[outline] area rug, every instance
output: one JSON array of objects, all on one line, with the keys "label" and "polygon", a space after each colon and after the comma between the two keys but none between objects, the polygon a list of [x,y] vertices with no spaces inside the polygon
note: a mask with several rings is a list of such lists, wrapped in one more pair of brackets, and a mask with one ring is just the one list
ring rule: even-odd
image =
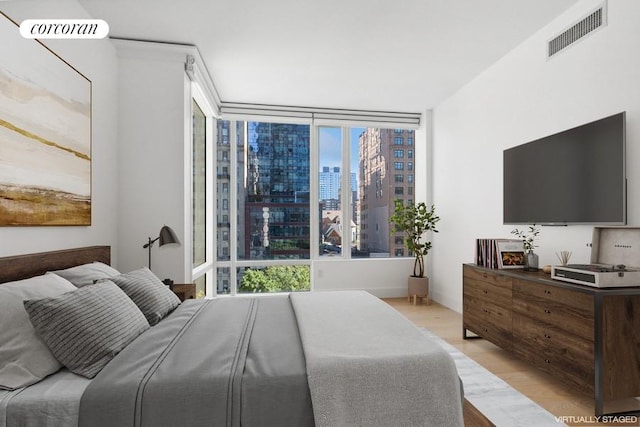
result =
[{"label": "area rug", "polygon": [[465,398],[488,419],[498,427],[531,427],[562,426],[566,424],[557,421],[555,416],[525,396],[514,389],[508,384],[465,355],[460,351],[427,329],[421,328],[425,334],[438,343],[451,355],[455,362],[460,377],[463,383]]}]

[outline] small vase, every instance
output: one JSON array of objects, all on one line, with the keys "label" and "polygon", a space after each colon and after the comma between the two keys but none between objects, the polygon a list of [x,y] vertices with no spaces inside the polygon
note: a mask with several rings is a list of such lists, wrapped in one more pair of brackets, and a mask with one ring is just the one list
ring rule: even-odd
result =
[{"label": "small vase", "polygon": [[525,260],[524,271],[537,271],[538,269],[539,258],[537,254],[536,254],[532,251],[530,251],[525,254]]}]

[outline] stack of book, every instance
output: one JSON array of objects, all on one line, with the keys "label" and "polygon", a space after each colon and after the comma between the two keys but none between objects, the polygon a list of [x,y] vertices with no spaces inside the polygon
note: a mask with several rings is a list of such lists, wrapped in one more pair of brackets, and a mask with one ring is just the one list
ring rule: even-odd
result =
[{"label": "stack of book", "polygon": [[488,268],[508,269],[509,268],[523,268],[525,263],[525,254],[522,240],[512,239],[476,239],[475,256],[475,264],[481,266]]}]

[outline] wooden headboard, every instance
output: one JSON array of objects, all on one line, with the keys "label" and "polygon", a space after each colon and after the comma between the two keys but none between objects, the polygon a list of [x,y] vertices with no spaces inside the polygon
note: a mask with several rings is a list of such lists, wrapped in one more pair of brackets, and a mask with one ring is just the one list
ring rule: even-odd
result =
[{"label": "wooden headboard", "polygon": [[0,258],[0,283],[2,283],[29,278],[43,274],[48,271],[63,269],[92,262],[97,261],[110,265],[111,259],[111,250],[110,246],[92,246],[86,247],[53,251],[5,257]]}]

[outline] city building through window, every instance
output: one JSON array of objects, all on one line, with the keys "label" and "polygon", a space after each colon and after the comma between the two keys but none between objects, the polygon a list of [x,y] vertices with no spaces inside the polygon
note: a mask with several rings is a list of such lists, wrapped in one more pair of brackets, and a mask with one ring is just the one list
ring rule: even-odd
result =
[{"label": "city building through window", "polygon": [[390,233],[388,218],[393,212],[395,198],[403,199],[410,194],[408,184],[414,177],[406,172],[404,162],[394,162],[395,158],[404,158],[404,150],[397,147],[414,138],[414,130],[355,127],[312,126],[307,124],[218,120],[216,134],[216,264],[216,293],[222,294],[303,291],[310,289],[311,264],[316,258],[331,259],[372,258],[405,256],[401,238]]}]

